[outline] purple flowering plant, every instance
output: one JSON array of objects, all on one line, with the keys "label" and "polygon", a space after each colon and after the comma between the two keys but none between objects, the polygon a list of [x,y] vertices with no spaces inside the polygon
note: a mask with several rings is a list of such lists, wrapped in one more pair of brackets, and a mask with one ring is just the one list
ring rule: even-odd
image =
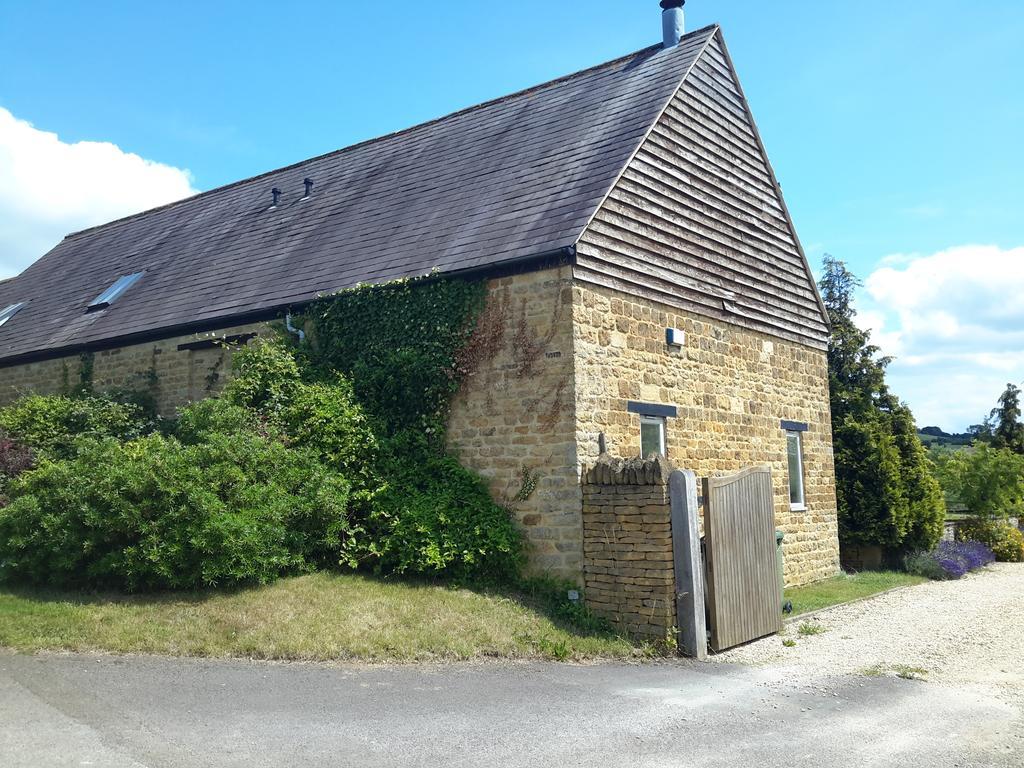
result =
[{"label": "purple flowering plant", "polygon": [[935,579],[958,579],[968,573],[983,567],[995,561],[995,557],[991,549],[980,542],[974,541],[957,542],[953,541],[942,541],[933,551],[914,554],[907,558],[907,571]]}]

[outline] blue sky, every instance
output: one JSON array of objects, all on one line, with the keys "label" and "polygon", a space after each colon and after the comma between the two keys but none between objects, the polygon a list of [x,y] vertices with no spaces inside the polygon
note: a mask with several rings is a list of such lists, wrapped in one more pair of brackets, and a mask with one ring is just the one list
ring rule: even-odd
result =
[{"label": "blue sky", "polygon": [[[7,111],[8,160],[0,156],[0,219],[0,262],[0,275],[16,273],[68,230],[197,189],[206,189],[403,127],[657,43],[661,34],[656,0],[561,2],[389,4],[307,0],[300,4],[250,2],[94,3],[0,0],[0,47],[7,63],[0,71],[0,108]],[[825,251],[845,260],[869,283],[860,306],[886,351],[898,355],[891,382],[924,422],[960,429],[984,415],[1007,381],[1024,380],[1024,304],[999,298],[1015,285],[1024,256],[1024,150],[1024,45],[1024,5],[1016,0],[887,3],[726,0],[689,0],[687,28],[720,22],[809,256],[815,267]],[[52,183],[77,169],[66,185],[84,199],[54,201]],[[92,158],[76,166],[69,146]],[[28,176],[26,157],[41,171]]]}]

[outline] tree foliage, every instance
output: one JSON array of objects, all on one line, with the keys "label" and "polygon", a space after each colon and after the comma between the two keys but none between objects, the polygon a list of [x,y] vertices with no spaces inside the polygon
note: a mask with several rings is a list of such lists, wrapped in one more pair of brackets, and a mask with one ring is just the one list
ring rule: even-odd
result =
[{"label": "tree foliage", "polygon": [[889,391],[884,375],[891,358],[879,356],[879,347],[870,343],[870,334],[855,323],[854,294],[859,282],[841,261],[826,256],[820,290],[829,315],[831,330],[828,352],[830,396],[836,469],[840,538],[847,544],[875,544],[898,549],[931,549],[940,538],[945,511],[941,490],[931,473],[925,449],[918,438],[912,412]]},{"label": "tree foliage", "polygon": [[1024,425],[1021,421],[1020,388],[1010,382],[999,399],[997,407],[991,412],[988,422],[991,426],[991,442],[994,447],[1008,449],[1018,454],[1024,454]]},{"label": "tree foliage", "polygon": [[976,443],[971,449],[958,451],[948,450],[937,451],[934,455],[937,476],[949,500],[963,504],[971,515],[988,520],[995,520],[1024,514],[1024,457],[1004,448],[996,448],[984,443]]}]

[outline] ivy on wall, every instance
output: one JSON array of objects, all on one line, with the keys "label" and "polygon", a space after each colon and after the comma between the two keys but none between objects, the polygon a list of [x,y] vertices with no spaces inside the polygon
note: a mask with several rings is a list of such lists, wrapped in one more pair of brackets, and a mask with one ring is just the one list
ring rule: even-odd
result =
[{"label": "ivy on wall", "polygon": [[470,341],[486,300],[485,282],[447,279],[408,279],[380,285],[361,285],[317,300],[305,311],[304,323],[308,337],[303,351],[311,367],[326,376],[338,370],[352,381],[358,399],[388,437],[413,428],[443,443],[450,403],[465,375],[477,361],[464,350],[475,348]]}]

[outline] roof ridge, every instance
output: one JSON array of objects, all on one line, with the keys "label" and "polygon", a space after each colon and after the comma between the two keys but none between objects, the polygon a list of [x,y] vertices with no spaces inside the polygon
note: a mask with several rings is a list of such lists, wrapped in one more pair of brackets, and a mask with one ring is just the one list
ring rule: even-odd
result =
[{"label": "roof ridge", "polygon": [[[287,171],[321,160],[348,152],[418,130],[549,87],[553,86],[636,57],[647,52],[662,48],[662,44],[654,44],[602,63],[495,98],[469,106],[411,126],[364,140],[356,143],[241,179],[177,200],[116,219],[69,233],[65,236],[65,240],[129,221],[139,217],[177,206],[275,174]],[[718,23],[713,23],[682,36],[682,41],[719,28]]]}]

